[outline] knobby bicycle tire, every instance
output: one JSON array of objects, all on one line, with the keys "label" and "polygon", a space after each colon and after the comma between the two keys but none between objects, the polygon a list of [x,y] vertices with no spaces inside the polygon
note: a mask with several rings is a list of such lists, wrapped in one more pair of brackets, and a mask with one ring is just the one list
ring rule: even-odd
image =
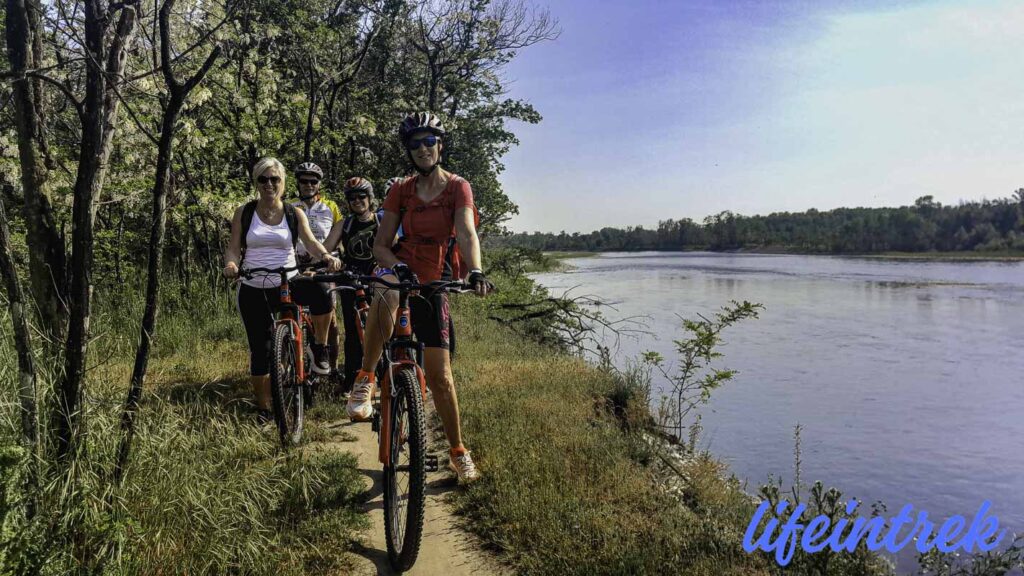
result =
[{"label": "knobby bicycle tire", "polygon": [[311,372],[314,360],[314,357],[311,346],[314,341],[314,334],[310,324],[303,322],[303,363],[307,375],[307,381],[301,386],[304,401],[303,408],[303,412],[306,407],[313,408],[314,394],[314,385],[316,375]]},{"label": "knobby bicycle tire", "polygon": [[274,417],[277,424],[281,443],[286,448],[301,441],[304,421],[304,395],[297,381],[297,366],[295,352],[295,345],[291,326],[286,323],[275,326],[272,353],[273,362],[270,381],[271,395]]},{"label": "knobby bicycle tire", "polygon": [[[414,371],[408,368],[395,370],[395,394],[391,402],[391,440],[390,461],[384,466],[384,508],[385,532],[389,562],[396,571],[403,571],[410,569],[417,559],[421,541],[424,514],[426,473],[425,466],[426,445],[424,408],[419,383]],[[404,495],[400,493],[403,483],[407,490]]]}]

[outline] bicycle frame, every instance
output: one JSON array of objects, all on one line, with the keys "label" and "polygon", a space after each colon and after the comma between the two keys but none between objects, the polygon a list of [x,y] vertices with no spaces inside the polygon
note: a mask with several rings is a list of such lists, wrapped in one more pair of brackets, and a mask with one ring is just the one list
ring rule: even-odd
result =
[{"label": "bicycle frame", "polygon": [[274,322],[275,327],[282,324],[287,323],[290,327],[295,345],[296,369],[296,378],[299,383],[305,382],[308,376],[305,364],[303,326],[313,326],[310,316],[305,309],[294,302],[291,297],[291,292],[288,280],[288,272],[303,268],[302,265],[291,268],[272,269],[258,268],[247,270],[247,272],[270,272],[279,274],[281,280],[279,290],[281,308]]},{"label": "bicycle frame", "polygon": [[[356,311],[357,315],[367,314],[370,308],[366,294],[365,289],[361,287],[356,289],[355,298]],[[364,328],[362,322],[358,321],[355,323],[360,343],[364,343],[365,339]]]},{"label": "bicycle frame", "polygon": [[301,383],[305,381],[307,377],[305,362],[303,335],[302,325],[312,326],[311,319],[302,307],[292,301],[286,272],[281,272],[280,296],[281,310],[278,314],[278,318],[275,322],[275,326],[287,323],[290,327],[295,345],[296,373],[297,381]]},{"label": "bicycle frame", "polygon": [[[313,276],[318,281],[330,281],[342,283],[357,283],[343,289],[353,289],[356,293],[357,312],[366,312],[369,308],[365,296],[365,288],[361,282],[370,282],[379,284],[399,292],[399,304],[395,323],[391,337],[386,344],[387,369],[379,383],[381,394],[379,450],[378,455],[379,461],[386,467],[390,461],[391,431],[391,403],[395,395],[394,385],[396,370],[413,370],[425,405],[427,398],[427,386],[425,374],[422,367],[424,345],[413,339],[412,323],[409,302],[412,289],[449,290],[453,288],[467,289],[465,283],[456,281],[440,282],[417,286],[391,283],[375,276],[359,276],[347,273]],[[362,326],[357,322],[361,342],[364,335]]]},{"label": "bicycle frame", "polygon": [[417,377],[424,404],[427,398],[426,378],[421,366],[422,362],[423,344],[412,339],[412,321],[408,303],[409,295],[408,291],[401,291],[397,319],[392,337],[387,346],[388,368],[380,385],[381,393],[381,421],[378,460],[385,466],[390,462],[391,432],[391,402],[393,397],[394,377],[395,370],[412,369]]}]

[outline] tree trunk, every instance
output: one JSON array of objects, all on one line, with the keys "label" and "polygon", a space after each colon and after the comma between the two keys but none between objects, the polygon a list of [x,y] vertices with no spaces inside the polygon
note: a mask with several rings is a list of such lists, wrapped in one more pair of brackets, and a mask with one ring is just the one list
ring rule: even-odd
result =
[{"label": "tree trunk", "polygon": [[[67,313],[66,298],[67,288],[65,241],[55,221],[48,184],[48,173],[43,161],[44,144],[41,113],[41,88],[38,81],[16,76],[12,87],[24,202],[23,212],[26,222],[28,244],[35,248],[29,252],[29,267],[31,290],[37,306],[45,342],[50,352],[57,352],[62,341]],[[41,32],[36,4],[22,0],[7,0],[6,21],[6,39],[11,70],[17,76],[37,67],[36,59],[40,50]]]},{"label": "tree trunk", "polygon": [[429,75],[428,80],[427,107],[428,111],[436,113],[439,86],[442,78],[442,71],[435,63],[435,56],[431,55],[428,58]]},{"label": "tree trunk", "polygon": [[314,121],[318,104],[316,74],[311,64],[310,66],[309,77],[308,110],[304,135],[303,161],[307,162],[311,161],[311,147],[314,136]]},{"label": "tree trunk", "polygon": [[171,39],[169,14],[175,0],[166,0],[159,13],[159,19],[163,76],[170,95],[167,106],[163,114],[153,195],[151,233],[148,257],[148,276],[145,307],[137,350],[129,389],[121,419],[122,436],[119,445],[114,474],[115,484],[119,485],[123,479],[135,430],[135,423],[148,365],[149,354],[155,333],[159,302],[159,295],[163,249],[165,240],[167,196],[170,190],[175,125],[188,95],[208,72],[221,52],[219,47],[214,48],[198,72],[182,85],[175,79],[171,67]]},{"label": "tree trunk", "polygon": [[38,433],[36,377],[32,353],[31,335],[28,324],[25,303],[17,276],[9,241],[7,217],[2,198],[0,198],[0,273],[3,277],[8,297],[8,305],[11,316],[18,359],[19,379],[19,399],[21,410],[22,439],[29,454],[29,465],[25,481],[27,498],[26,507],[26,516],[31,520],[36,514],[38,467]]},{"label": "tree trunk", "polygon": [[122,259],[122,254],[124,250],[123,238],[125,215],[126,211],[123,203],[120,207],[120,212],[117,233],[117,237],[115,245],[115,276],[117,284],[121,285],[123,280],[121,263]]},{"label": "tree trunk", "polygon": [[155,332],[158,307],[162,257],[166,226],[166,200],[170,182],[170,173],[173,150],[173,130],[184,100],[173,95],[164,114],[159,144],[156,177],[153,190],[152,219],[148,258],[148,276],[145,307],[141,328],[140,338],[130,382],[130,386],[121,420],[122,437],[120,441],[114,475],[115,484],[120,485],[123,478],[135,429],[135,420],[147,370],[150,350]]},{"label": "tree trunk", "polygon": [[57,382],[53,412],[55,449],[58,459],[64,459],[73,451],[80,421],[81,395],[88,341],[92,286],[91,279],[93,256],[95,210],[107,168],[119,104],[113,92],[124,71],[127,44],[135,24],[135,10],[131,7],[123,8],[108,52],[104,44],[106,29],[106,16],[103,2],[88,0],[84,7],[86,48],[91,57],[87,63],[86,93],[83,105],[83,117],[78,170],[74,190],[71,280],[69,325],[65,345],[64,373]]}]

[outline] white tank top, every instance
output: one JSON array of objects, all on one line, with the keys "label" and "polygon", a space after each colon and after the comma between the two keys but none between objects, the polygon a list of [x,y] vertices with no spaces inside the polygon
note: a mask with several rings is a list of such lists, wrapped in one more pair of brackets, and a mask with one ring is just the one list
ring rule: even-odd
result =
[{"label": "white tank top", "polygon": [[[295,253],[293,247],[290,230],[287,223],[287,218],[282,215],[281,222],[276,225],[269,225],[263,222],[259,216],[258,211],[254,211],[250,227],[246,234],[246,248],[241,269],[262,268],[295,267],[296,263]],[[242,282],[247,285],[258,288],[268,288],[280,286],[280,274],[257,273],[250,279],[243,277]],[[288,278],[295,276],[298,272],[292,271],[288,273]]]}]

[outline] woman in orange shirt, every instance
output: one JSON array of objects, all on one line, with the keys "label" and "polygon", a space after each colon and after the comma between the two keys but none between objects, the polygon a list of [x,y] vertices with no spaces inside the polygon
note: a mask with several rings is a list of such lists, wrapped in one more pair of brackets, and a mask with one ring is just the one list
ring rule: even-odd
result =
[{"label": "woman in orange shirt", "polygon": [[[441,168],[440,162],[445,130],[439,118],[431,113],[422,112],[408,115],[399,126],[399,138],[418,174],[392,187],[383,205],[384,214],[372,249],[378,265],[377,275],[389,281],[428,282],[452,276],[453,236],[463,257],[471,268],[466,279],[482,297],[494,289],[482,272],[480,246],[475,224],[475,210],[470,184],[464,179]],[[423,359],[427,383],[450,446],[450,467],[463,483],[475,480],[479,474],[462,440],[458,404],[450,362],[447,294],[435,294],[429,307],[411,298],[410,307],[416,337],[425,347]],[[351,420],[366,420],[372,416],[371,401],[375,384],[374,369],[382,353],[385,336],[392,333],[398,302],[397,293],[389,290],[375,300],[367,321],[363,361],[348,402],[348,410]],[[396,247],[391,244],[400,223],[405,233]]]}]

